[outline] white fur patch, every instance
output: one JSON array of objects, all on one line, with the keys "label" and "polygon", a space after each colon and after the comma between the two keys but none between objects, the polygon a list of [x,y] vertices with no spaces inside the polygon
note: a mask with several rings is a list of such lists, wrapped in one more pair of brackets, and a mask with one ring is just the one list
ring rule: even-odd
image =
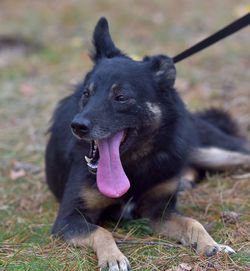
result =
[{"label": "white fur patch", "polygon": [[149,111],[153,113],[154,117],[154,118],[157,122],[158,124],[161,120],[162,114],[162,112],[159,106],[156,104],[150,102],[146,102],[146,104],[148,108]]},{"label": "white fur patch", "polygon": [[195,150],[191,157],[191,160],[194,165],[196,165],[210,169],[217,169],[221,170],[225,169],[229,169],[233,167],[241,167],[245,169],[250,169],[250,155],[241,153],[239,152],[224,150],[219,148],[213,147],[209,147],[211,148],[199,148]]},{"label": "white fur patch", "polygon": [[224,253],[229,254],[236,254],[236,252],[230,247],[226,245],[220,245],[219,243],[218,247],[219,245],[219,251],[222,251],[223,249]]}]

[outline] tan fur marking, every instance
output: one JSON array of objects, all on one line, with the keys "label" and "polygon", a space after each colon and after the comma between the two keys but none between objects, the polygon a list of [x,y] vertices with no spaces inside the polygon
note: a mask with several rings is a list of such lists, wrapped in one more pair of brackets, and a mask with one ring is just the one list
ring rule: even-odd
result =
[{"label": "tan fur marking", "polygon": [[191,183],[194,183],[197,179],[198,175],[198,171],[194,169],[190,168],[186,168],[188,169],[185,169],[183,173],[181,174],[181,178],[185,179],[186,180]]},{"label": "tan fur marking", "polygon": [[137,160],[143,158],[148,154],[149,154],[152,148],[150,142],[149,144],[145,145],[147,144],[143,144],[140,149],[136,152],[133,152],[131,156],[130,157],[131,160]]},{"label": "tan fur marking", "polygon": [[111,233],[103,228],[102,227],[98,227],[97,229],[86,237],[76,237],[71,239],[70,242],[75,245],[78,246],[88,246],[92,248],[96,252],[98,259],[98,265],[102,267],[103,268],[114,265],[118,263],[125,265],[129,265],[128,261],[124,255],[119,250]]},{"label": "tan fur marking", "polygon": [[72,238],[70,241],[73,244],[79,246],[88,246],[93,248],[95,250],[93,251],[101,250],[105,250],[105,246],[110,243],[113,245],[114,245],[114,241],[113,237],[111,233],[105,229],[101,227],[98,227],[95,231],[91,233],[86,237],[80,237],[82,236]]},{"label": "tan fur marking", "polygon": [[169,180],[165,182],[159,184],[153,187],[153,188],[146,192],[146,196],[152,198],[168,195],[169,195],[173,194],[176,190],[178,186],[178,180],[174,178],[174,179]]},{"label": "tan fur marking", "polygon": [[218,247],[218,245],[199,222],[191,218],[182,216],[177,214],[173,214],[170,219],[162,223],[158,221],[157,223],[153,223],[152,225],[157,232],[165,236],[182,242],[183,245],[188,246],[195,244],[197,244],[197,249],[198,253],[201,253],[209,255],[213,249]]},{"label": "tan fur marking", "polygon": [[219,170],[223,170],[240,167],[244,169],[250,169],[250,155],[244,154],[237,152],[229,151],[214,147],[210,147],[212,148],[199,148],[194,151],[191,157],[192,164],[196,165],[196,166],[205,168],[210,169]]},{"label": "tan fur marking", "polygon": [[[151,140],[143,140],[145,141],[139,144],[138,143],[138,148],[137,150],[130,153],[129,151],[123,158],[124,160],[123,162],[128,164],[137,160],[141,159],[140,163],[145,165],[148,164],[149,161],[150,160],[145,157],[150,153],[152,149],[153,141]],[[143,159],[144,158],[146,159]]]},{"label": "tan fur marking", "polygon": [[137,208],[137,210],[141,215],[143,217],[151,217],[152,215],[152,206],[154,206],[161,199],[165,199],[169,201],[176,190],[178,186],[178,180],[174,178],[172,179],[167,181],[163,183],[159,184],[145,192]]},{"label": "tan fur marking", "polygon": [[113,204],[115,204],[116,201],[117,203],[117,200],[107,197],[100,193],[98,189],[87,187],[89,186],[85,185],[82,190],[81,193],[81,195],[87,208],[90,209],[103,209]]}]

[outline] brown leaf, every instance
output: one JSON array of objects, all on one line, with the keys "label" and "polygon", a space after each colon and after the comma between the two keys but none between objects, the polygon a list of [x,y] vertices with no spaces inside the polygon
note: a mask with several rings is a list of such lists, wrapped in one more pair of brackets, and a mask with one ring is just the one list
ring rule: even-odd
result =
[{"label": "brown leaf", "polygon": [[22,84],[20,87],[19,91],[25,96],[30,96],[34,94],[34,88],[31,86],[26,84]]},{"label": "brown leaf", "polygon": [[237,213],[233,211],[224,211],[222,214],[222,218],[225,223],[234,224],[239,221],[240,215]]},{"label": "brown leaf", "polygon": [[13,166],[12,165],[13,170],[18,171],[22,170],[32,173],[36,173],[41,172],[42,169],[38,166],[30,163],[25,163],[14,161],[12,162]]},{"label": "brown leaf", "polygon": [[11,180],[15,180],[25,176],[26,174],[26,173],[23,169],[16,171],[12,169],[11,169],[9,173],[10,178]]},{"label": "brown leaf", "polygon": [[177,271],[188,271],[192,270],[192,266],[188,265],[190,264],[185,263],[181,263],[179,266],[179,270]]},{"label": "brown leaf", "polygon": [[178,265],[178,266],[171,269],[167,269],[166,271],[189,271],[193,269],[192,266],[186,263],[182,263]]}]

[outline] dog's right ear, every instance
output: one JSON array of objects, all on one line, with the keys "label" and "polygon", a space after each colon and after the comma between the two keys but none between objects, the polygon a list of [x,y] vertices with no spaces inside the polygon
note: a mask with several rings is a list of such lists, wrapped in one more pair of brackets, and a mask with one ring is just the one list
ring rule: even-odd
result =
[{"label": "dog's right ear", "polygon": [[107,19],[103,16],[98,22],[95,28],[93,36],[93,51],[91,51],[90,56],[93,61],[93,62],[97,62],[100,59],[104,57],[111,58],[115,56],[118,56],[123,55],[119,49],[115,47],[110,35],[108,23]]},{"label": "dog's right ear", "polygon": [[146,57],[142,60],[145,62],[149,62],[150,64],[151,69],[153,72],[153,76],[160,88],[164,89],[173,88],[175,82],[176,76],[176,71],[173,60],[169,57],[165,55],[155,55],[157,56]]}]

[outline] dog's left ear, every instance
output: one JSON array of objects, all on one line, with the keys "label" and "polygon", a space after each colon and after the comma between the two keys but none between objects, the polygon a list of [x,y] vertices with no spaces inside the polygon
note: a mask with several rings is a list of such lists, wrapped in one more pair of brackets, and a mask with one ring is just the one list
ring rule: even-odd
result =
[{"label": "dog's left ear", "polygon": [[111,58],[115,56],[123,55],[119,49],[115,47],[110,35],[108,23],[107,19],[103,16],[98,22],[95,28],[93,36],[93,46],[94,46],[93,50],[90,54],[91,59],[95,62],[104,57]]},{"label": "dog's left ear", "polygon": [[155,56],[150,57],[146,57],[142,60],[146,62],[148,62],[149,61],[153,72],[153,76],[160,88],[163,89],[172,88],[174,85],[176,77],[176,71],[172,58],[169,57],[165,55],[157,55]]}]

